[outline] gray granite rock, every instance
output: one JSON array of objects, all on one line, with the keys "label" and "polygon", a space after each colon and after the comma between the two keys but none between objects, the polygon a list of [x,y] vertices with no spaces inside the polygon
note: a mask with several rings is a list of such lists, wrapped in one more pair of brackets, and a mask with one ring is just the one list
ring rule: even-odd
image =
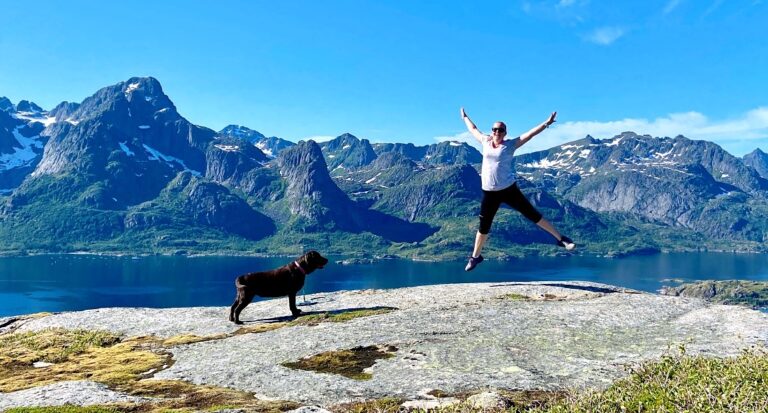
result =
[{"label": "gray granite rock", "polygon": [[82,406],[115,403],[136,403],[150,401],[150,399],[131,396],[110,390],[105,385],[87,381],[67,381],[14,392],[0,395],[0,411],[15,407],[32,406],[60,406],[66,404],[73,404]]},{"label": "gray granite rock", "polygon": [[[489,389],[543,389],[602,388],[627,374],[627,366],[667,354],[683,343],[688,354],[723,356],[738,354],[743,348],[768,344],[768,314],[740,307],[714,305],[701,300],[641,293],[601,284],[578,282],[540,282],[536,283],[454,284],[386,290],[349,291],[309,295],[304,312],[337,311],[366,308],[393,307],[395,311],[345,322],[283,328],[263,333],[242,335],[170,348],[175,361],[172,366],[154,375],[155,379],[177,379],[250,391],[260,398],[287,400],[326,407],[343,402],[389,397],[417,400],[432,389],[449,393]],[[153,334],[163,337],[185,334],[207,335],[232,332],[238,327],[227,321],[228,308],[140,309],[115,308],[58,314],[38,319],[19,321],[18,330],[27,331],[52,327],[104,329],[131,336]],[[323,352],[369,345],[391,345],[397,347],[394,357],[380,360],[368,370],[373,379],[360,381],[336,375],[289,369],[280,364]],[[286,298],[251,303],[241,317],[247,326],[286,318]]]},{"label": "gray granite rock", "polygon": [[484,392],[468,397],[465,404],[477,409],[499,411],[507,408],[511,405],[510,401],[495,392]]}]

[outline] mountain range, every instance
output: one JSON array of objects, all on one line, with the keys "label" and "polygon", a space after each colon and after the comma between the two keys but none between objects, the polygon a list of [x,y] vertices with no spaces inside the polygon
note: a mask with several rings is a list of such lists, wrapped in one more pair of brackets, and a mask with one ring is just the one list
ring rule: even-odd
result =
[{"label": "mountain range", "polygon": [[[310,247],[334,254],[389,255],[426,259],[455,258],[468,254],[476,229],[481,193],[478,169],[483,156],[471,145],[448,141],[420,147],[409,143],[373,143],[346,133],[326,142],[303,141],[295,143],[235,124],[216,131],[185,120],[154,77],[137,77],[101,89],[80,103],[63,102],[47,112],[31,101],[14,102],[0,97],[0,251],[9,254],[48,252],[294,254]],[[607,255],[707,249],[765,252],[768,204],[768,155],[758,149],[739,159],[713,143],[682,137],[655,137],[627,132],[600,140],[589,136],[546,150],[515,157],[521,189],[552,223],[577,241],[581,253]],[[496,257],[561,253],[549,236],[509,209],[502,209],[494,224],[487,254]]]}]

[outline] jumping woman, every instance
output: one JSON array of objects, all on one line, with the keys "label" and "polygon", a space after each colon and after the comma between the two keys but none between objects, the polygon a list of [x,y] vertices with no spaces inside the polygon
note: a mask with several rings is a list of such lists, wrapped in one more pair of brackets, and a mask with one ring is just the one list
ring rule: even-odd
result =
[{"label": "jumping woman", "polygon": [[521,213],[528,219],[553,236],[559,246],[563,247],[567,250],[571,250],[576,247],[573,241],[556,230],[530,203],[524,196],[517,185],[513,156],[515,151],[521,146],[555,122],[556,112],[552,113],[546,121],[516,138],[509,140],[504,139],[507,133],[505,122],[494,122],[490,136],[483,134],[470,119],[463,108],[460,109],[461,116],[471,134],[481,143],[483,156],[481,174],[483,197],[481,202],[479,230],[476,235],[473,251],[466,266],[464,271],[470,271],[483,261],[481,251],[487,239],[494,218],[502,202],[507,204]]}]

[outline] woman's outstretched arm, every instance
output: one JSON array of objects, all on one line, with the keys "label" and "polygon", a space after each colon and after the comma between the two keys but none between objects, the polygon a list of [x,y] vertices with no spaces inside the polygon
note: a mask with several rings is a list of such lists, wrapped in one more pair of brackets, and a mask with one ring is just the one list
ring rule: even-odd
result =
[{"label": "woman's outstretched arm", "polygon": [[476,126],[467,115],[463,107],[460,110],[461,117],[470,133],[481,143],[488,137],[481,132],[480,132]]},{"label": "woman's outstretched arm", "polygon": [[557,112],[553,112],[546,121],[538,125],[527,132],[521,135],[519,140],[516,146],[518,148],[529,141],[533,137],[541,132],[549,126],[556,121]]}]

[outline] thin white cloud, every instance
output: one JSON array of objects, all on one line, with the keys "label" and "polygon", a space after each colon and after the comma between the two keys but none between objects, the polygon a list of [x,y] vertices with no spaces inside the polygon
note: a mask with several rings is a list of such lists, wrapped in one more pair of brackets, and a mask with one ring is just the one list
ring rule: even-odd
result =
[{"label": "thin white cloud", "polygon": [[666,15],[670,13],[676,9],[680,4],[683,0],[671,0],[669,1],[668,1],[663,10],[663,14]]},{"label": "thin white cloud", "polygon": [[[755,108],[731,119],[713,120],[698,112],[673,113],[653,120],[632,118],[604,122],[594,121],[574,121],[557,123],[541,134],[532,139],[528,144],[521,148],[520,153],[534,152],[551,148],[589,135],[598,139],[608,139],[628,130],[643,135],[650,135],[656,137],[674,137],[680,134],[691,139],[713,141],[734,155],[740,156],[758,146],[768,144],[768,106]],[[478,148],[477,142],[466,131],[455,136],[434,138],[439,141],[454,140],[465,141]]]},{"label": "thin white cloud", "polygon": [[585,36],[584,35],[584,39],[590,42],[600,45],[609,45],[613,43],[622,36],[626,34],[626,29],[619,27],[614,26],[612,27],[604,27],[596,29],[590,33]]}]

